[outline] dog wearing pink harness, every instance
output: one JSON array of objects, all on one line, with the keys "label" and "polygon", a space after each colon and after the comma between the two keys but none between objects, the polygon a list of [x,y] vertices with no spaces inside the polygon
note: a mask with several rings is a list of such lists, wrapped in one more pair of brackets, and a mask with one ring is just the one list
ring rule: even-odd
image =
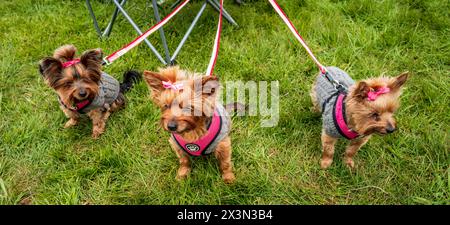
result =
[{"label": "dog wearing pink harness", "polygon": [[314,106],[314,111],[322,113],[322,154],[321,167],[325,169],[332,164],[335,144],[339,138],[345,138],[350,142],[346,149],[344,157],[344,161],[350,168],[354,167],[353,157],[356,153],[370,138],[374,134],[378,134],[383,135],[393,133],[396,129],[396,122],[394,116],[395,112],[399,106],[399,99],[402,87],[408,77],[407,72],[392,78],[383,76],[355,82],[349,75],[342,70],[336,67],[327,67],[328,75],[331,79],[336,81],[344,87],[344,91],[337,88],[333,84],[327,77],[322,74],[318,74],[311,91],[311,95]]},{"label": "dog wearing pink harness", "polygon": [[151,100],[161,108],[161,118],[160,123],[164,130],[168,131],[170,135],[169,141],[179,160],[180,165],[177,174],[176,178],[180,180],[186,178],[189,174],[191,170],[191,157],[205,156],[210,154],[215,156],[218,160],[223,179],[225,183],[230,183],[234,182],[235,178],[232,167],[231,156],[232,153],[231,142],[229,135],[231,128],[231,118],[227,111],[231,109],[239,110],[239,103],[234,103],[225,107],[216,100],[220,85],[217,76],[203,75],[182,70],[177,67],[167,67],[156,72],[148,71],[144,71],[144,77],[151,92]]}]

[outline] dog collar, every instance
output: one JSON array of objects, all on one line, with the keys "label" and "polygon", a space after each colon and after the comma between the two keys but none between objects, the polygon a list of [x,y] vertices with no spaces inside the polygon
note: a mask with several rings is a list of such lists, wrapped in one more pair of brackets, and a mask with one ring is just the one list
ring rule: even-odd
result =
[{"label": "dog collar", "polygon": [[80,113],[83,114],[84,112],[82,110],[87,107],[87,106],[91,104],[91,103],[92,102],[87,99],[81,102],[75,104],[75,106],[69,107],[66,105],[64,103],[58,95],[58,99],[61,105],[62,105],[66,108],[74,112]]},{"label": "dog collar", "polygon": [[63,68],[66,68],[71,66],[80,62],[80,59],[73,59],[73,60],[65,62],[62,64]]},{"label": "dog collar", "polygon": [[204,152],[217,138],[222,128],[222,119],[217,110],[215,110],[210,125],[209,125],[207,133],[197,140],[193,142],[188,142],[184,139],[178,134],[172,132],[172,136],[178,145],[187,153],[192,156],[197,156],[206,155]]},{"label": "dog collar", "polygon": [[357,138],[361,135],[349,128],[347,123],[346,121],[345,108],[344,99],[346,98],[346,94],[342,93],[339,93],[335,103],[334,105],[333,114],[333,121],[336,128],[339,133],[344,137],[350,140]]}]

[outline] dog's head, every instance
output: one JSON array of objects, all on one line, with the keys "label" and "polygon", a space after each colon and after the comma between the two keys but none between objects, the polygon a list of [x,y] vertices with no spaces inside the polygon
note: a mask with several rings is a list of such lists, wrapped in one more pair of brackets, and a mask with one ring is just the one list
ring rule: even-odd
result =
[{"label": "dog's head", "polygon": [[52,57],[47,57],[41,60],[39,66],[39,70],[48,85],[56,91],[65,105],[72,106],[82,101],[94,99],[98,92],[99,82],[101,78],[101,66],[102,53],[100,49],[89,50],[83,53],[79,59],[75,59],[76,49],[73,45],[66,45],[56,49]]},{"label": "dog's head", "polygon": [[350,117],[349,119],[355,131],[361,134],[368,135],[376,133],[381,134],[393,133],[397,128],[394,114],[398,108],[400,103],[399,98],[401,94],[401,90],[408,77],[408,73],[404,73],[394,78],[384,77],[379,77],[357,82],[350,90],[346,102],[346,109]]},{"label": "dog's head", "polygon": [[151,91],[151,100],[160,107],[162,112],[161,120],[161,124],[164,129],[170,132],[174,132],[181,134],[194,130],[198,128],[203,129],[200,125],[203,125],[205,120],[213,115],[215,107],[216,97],[219,87],[218,77],[212,76],[206,76],[188,77],[188,74],[177,67],[172,67],[163,69],[158,72],[144,71],[144,77]]}]

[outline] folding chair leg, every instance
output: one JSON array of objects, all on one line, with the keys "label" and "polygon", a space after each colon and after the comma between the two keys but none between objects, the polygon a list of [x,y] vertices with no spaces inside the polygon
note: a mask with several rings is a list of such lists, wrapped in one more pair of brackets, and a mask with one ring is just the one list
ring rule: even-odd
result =
[{"label": "folding chair leg", "polygon": [[[116,7],[113,14],[111,19],[102,35],[102,37],[109,37],[110,34],[113,26],[118,14],[119,11],[120,10]],[[123,7],[125,4],[127,0],[121,0],[123,1],[119,4]]]},{"label": "folding chair leg", "polygon": [[[167,43],[166,38],[165,36],[163,27],[162,26],[159,30],[161,39],[165,53],[166,57],[166,62],[169,63],[170,63],[171,58]],[[156,0],[152,0],[153,9],[156,21],[159,23],[161,19],[159,14],[157,2]]]},{"label": "folding chair leg", "polygon": [[178,6],[181,2],[183,0],[177,0],[177,1],[169,7],[172,9],[173,9]]},{"label": "folding chair leg", "polygon": [[98,35],[101,37],[102,35],[101,29],[99,28],[97,20],[92,8],[92,6],[90,2],[90,0],[86,0],[86,4],[91,17],[93,20],[94,27]]},{"label": "folding chair leg", "polygon": [[175,60],[181,49],[185,43],[187,39],[201,16],[203,13],[207,5],[207,2],[205,1],[194,19],[187,31],[183,38],[179,44],[177,48],[173,54],[171,59],[170,60],[170,61],[172,64]]},{"label": "folding chair leg", "polygon": [[[223,8],[223,15],[229,22],[235,26],[239,26],[238,25],[228,12]],[[219,12],[220,12],[220,3],[215,0],[206,0],[211,6]]]},{"label": "folding chair leg", "polygon": [[[129,22],[137,32],[140,36],[142,33],[142,32],[140,29],[134,22],[131,18],[121,6],[117,1],[118,0],[113,0],[114,4],[116,5],[119,10]],[[148,40],[147,38],[143,40],[145,41],[145,42],[156,56],[164,65],[167,65],[167,63],[162,57],[159,53],[154,47]]]}]

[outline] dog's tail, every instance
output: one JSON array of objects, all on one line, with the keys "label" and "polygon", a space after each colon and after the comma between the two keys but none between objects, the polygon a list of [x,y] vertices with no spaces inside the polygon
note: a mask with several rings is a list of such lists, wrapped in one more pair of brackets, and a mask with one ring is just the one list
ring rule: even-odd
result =
[{"label": "dog's tail", "polygon": [[226,104],[225,107],[226,111],[229,113],[234,112],[245,113],[247,108],[247,106],[241,103],[237,102],[233,102],[233,103]]},{"label": "dog's tail", "polygon": [[134,85],[135,84],[139,82],[142,78],[142,74],[136,71],[130,70],[131,71],[126,71],[123,76],[123,81],[120,85],[120,91],[121,93],[125,93],[131,89]]}]

